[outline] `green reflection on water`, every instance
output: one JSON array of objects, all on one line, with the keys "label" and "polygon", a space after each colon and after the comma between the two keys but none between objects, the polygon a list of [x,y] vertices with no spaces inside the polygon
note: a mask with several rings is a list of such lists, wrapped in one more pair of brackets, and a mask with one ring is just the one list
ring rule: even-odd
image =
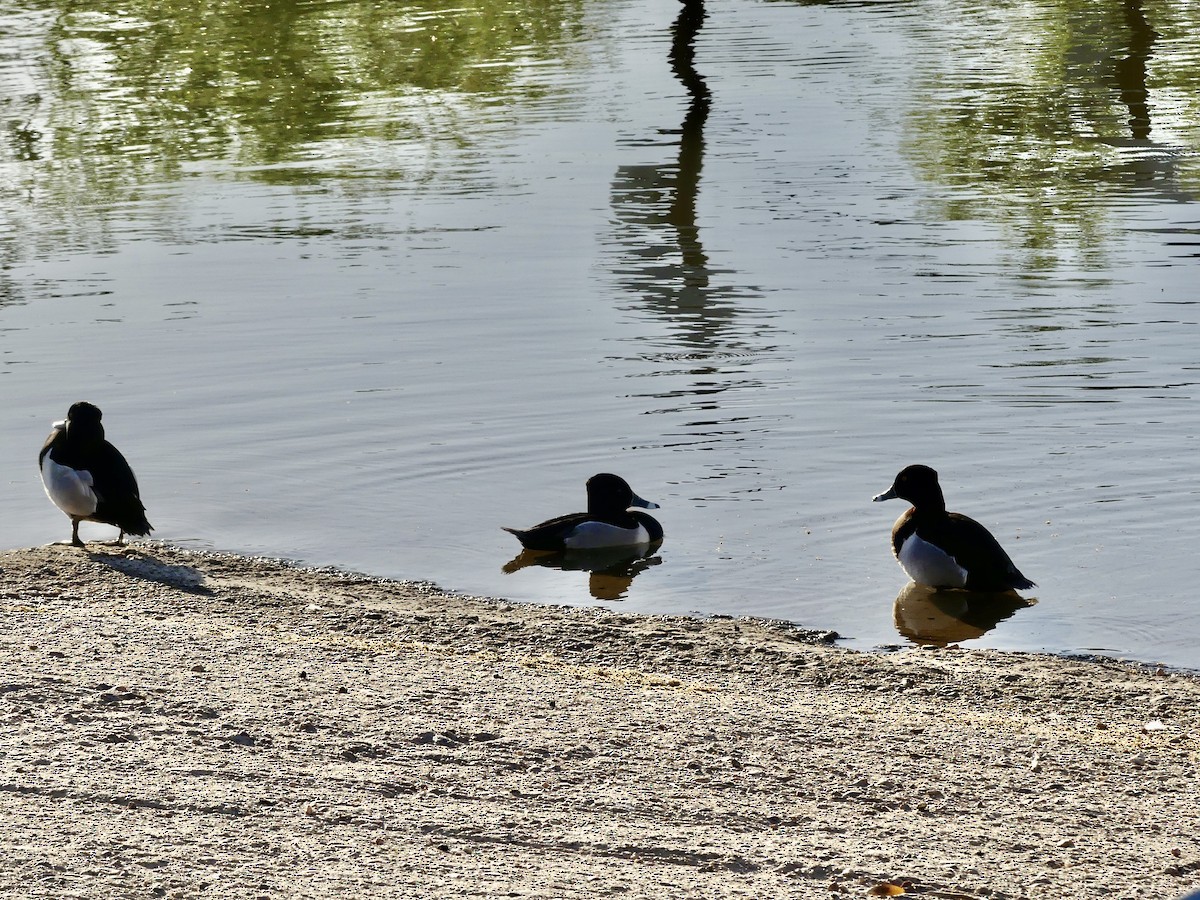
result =
[{"label": "green reflection on water", "polygon": [[1110,235],[1109,200],[1194,200],[1200,192],[1200,41],[1200,8],[1157,0],[1057,0],[942,6],[920,24],[928,54],[918,65],[906,152],[924,177],[945,189],[936,202],[936,216],[948,221],[980,219],[1003,222],[1020,251],[1024,268],[1051,269],[1069,260],[1085,269],[1103,269]]},{"label": "green reflection on water", "polygon": [[65,180],[69,168],[80,182],[73,191],[99,191],[130,182],[176,177],[190,161],[221,160],[256,171],[256,177],[298,179],[361,167],[405,166],[404,156],[379,150],[384,142],[469,141],[471,136],[458,120],[463,109],[520,98],[535,98],[547,88],[525,76],[531,67],[560,59],[582,30],[582,0],[419,0],[412,2],[277,0],[247,3],[242,0],[62,0],[25,4],[0,16],[0,110],[5,122],[1,166]]}]

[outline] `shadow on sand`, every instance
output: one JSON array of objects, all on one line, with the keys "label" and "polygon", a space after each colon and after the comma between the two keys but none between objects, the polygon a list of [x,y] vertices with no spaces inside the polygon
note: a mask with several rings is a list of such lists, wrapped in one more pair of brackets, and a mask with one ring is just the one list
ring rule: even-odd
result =
[{"label": "shadow on sand", "polygon": [[138,547],[114,544],[111,551],[94,550],[90,544],[87,553],[91,560],[116,570],[130,577],[167,585],[188,593],[211,595],[211,590],[205,586],[203,573],[190,566],[162,562],[150,552]]}]

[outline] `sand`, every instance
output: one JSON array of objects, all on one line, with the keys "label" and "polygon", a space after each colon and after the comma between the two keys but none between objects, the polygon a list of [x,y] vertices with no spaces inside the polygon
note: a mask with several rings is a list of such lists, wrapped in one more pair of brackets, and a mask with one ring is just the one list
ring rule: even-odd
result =
[{"label": "sand", "polygon": [[860,653],[830,645],[828,634],[762,621],[630,615],[606,610],[529,606],[450,594],[433,587],[145,543],[126,548],[53,546],[0,554],[0,897],[226,897],[815,898],[911,894],[939,898],[1173,898],[1200,887],[1200,684],[1194,676],[1121,664],[956,648]]}]

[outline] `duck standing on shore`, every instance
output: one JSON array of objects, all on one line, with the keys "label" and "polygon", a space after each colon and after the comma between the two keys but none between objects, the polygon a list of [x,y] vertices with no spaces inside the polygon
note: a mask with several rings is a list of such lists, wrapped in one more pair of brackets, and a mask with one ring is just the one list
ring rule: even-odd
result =
[{"label": "duck standing on shore", "polygon": [[931,587],[960,588],[976,591],[1007,591],[1032,588],[1036,585],[1022,574],[996,539],[983,525],[960,513],[948,512],[935,469],[921,465],[910,465],[897,475],[891,488],[873,498],[877,502],[895,498],[907,500],[914,505],[897,519],[892,530],[893,551],[901,566],[914,582]]},{"label": "duck standing on shore", "polygon": [[85,546],[78,533],[80,521],[87,520],[112,525],[119,528],[118,542],[122,544],[125,534],[146,536],[153,530],[146,517],[135,475],[121,452],[105,439],[101,410],[89,402],[77,402],[70,407],[65,421],[55,423],[39,455],[39,466],[44,487],[48,496],[72,520],[72,545]]},{"label": "duck standing on shore", "polygon": [[583,550],[652,544],[663,540],[663,528],[651,515],[630,509],[635,506],[655,510],[659,505],[637,496],[623,478],[609,473],[600,473],[587,480],[587,512],[568,514],[548,520],[528,529],[502,528],[517,537],[526,549],[546,551]]}]

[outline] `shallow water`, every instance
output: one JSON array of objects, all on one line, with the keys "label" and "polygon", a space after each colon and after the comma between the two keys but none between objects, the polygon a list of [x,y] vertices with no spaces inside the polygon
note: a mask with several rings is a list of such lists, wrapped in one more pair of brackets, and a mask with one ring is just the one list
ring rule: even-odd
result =
[{"label": "shallow water", "polygon": [[[887,543],[900,504],[869,503],[909,461],[938,467],[950,505],[988,524],[1034,581],[1036,604],[954,637],[993,647],[1105,653],[1200,668],[1196,496],[1200,217],[1200,59],[1195,11],[1157,4],[711,3],[703,22],[681,20],[677,1],[460,4],[284,3],[254,14],[234,5],[169,5],[21,3],[0,17],[0,264],[0,459],[5,459],[0,546],[18,547],[66,538],[70,525],[42,496],[32,458],[50,425],[74,399],[92,399],[138,473],[157,537],[186,545],[277,555],[520,599],[781,617],[839,631],[859,646],[906,642],[914,621],[939,621],[946,608],[914,607]],[[598,573],[533,566],[504,571],[519,547],[501,530],[583,507],[583,480],[601,470],[622,472],[659,510],[668,538],[657,554]]]}]

